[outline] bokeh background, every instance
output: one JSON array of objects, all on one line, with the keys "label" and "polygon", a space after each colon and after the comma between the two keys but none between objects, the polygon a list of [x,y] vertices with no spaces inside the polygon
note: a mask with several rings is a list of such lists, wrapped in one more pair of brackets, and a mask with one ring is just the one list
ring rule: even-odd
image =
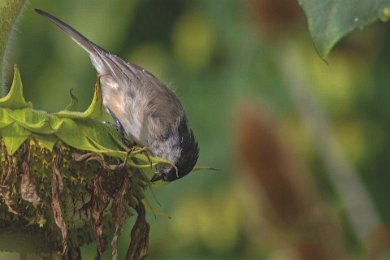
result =
[{"label": "bokeh background", "polygon": [[[150,259],[353,259],[357,257],[379,259],[389,258],[390,238],[390,123],[390,31],[387,24],[376,23],[349,36],[340,43],[325,62],[318,56],[311,41],[303,12],[296,1],[290,0],[130,0],[69,0],[65,1],[31,0],[27,5],[17,27],[11,47],[10,63],[17,63],[21,70],[26,98],[34,103],[35,108],[55,112],[68,105],[70,88],[78,98],[80,111],[87,107],[92,98],[96,75],[87,55],[60,30],[34,12],[34,8],[43,9],[69,23],[100,46],[147,69],[175,90],[185,107],[200,145],[199,165],[220,168],[218,172],[195,172],[169,185],[155,187],[149,197],[157,212],[148,212],[148,220],[151,226]],[[124,255],[127,249],[132,221],[128,222],[120,240],[120,255]],[[96,245],[82,247],[84,259],[93,259]],[[109,248],[105,257],[110,258]]]}]

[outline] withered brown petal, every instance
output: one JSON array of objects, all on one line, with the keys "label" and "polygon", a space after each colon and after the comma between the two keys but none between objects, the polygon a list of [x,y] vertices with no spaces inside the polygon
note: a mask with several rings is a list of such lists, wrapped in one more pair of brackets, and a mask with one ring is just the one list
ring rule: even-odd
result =
[{"label": "withered brown petal", "polygon": [[136,208],[138,214],[136,222],[133,227],[131,233],[131,241],[126,257],[127,260],[137,260],[144,259],[148,255],[149,241],[149,235],[150,225],[146,222],[145,213],[145,208],[143,204],[139,203]]}]

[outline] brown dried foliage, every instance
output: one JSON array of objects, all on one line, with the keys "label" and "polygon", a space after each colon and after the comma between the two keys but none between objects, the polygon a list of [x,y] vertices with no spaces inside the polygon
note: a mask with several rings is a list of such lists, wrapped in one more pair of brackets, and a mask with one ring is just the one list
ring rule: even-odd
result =
[{"label": "brown dried foliage", "polygon": [[6,172],[8,172],[1,178],[0,185],[0,194],[3,198],[6,205],[7,205],[8,211],[16,215],[18,215],[18,213],[15,209],[15,204],[13,200],[11,198],[9,184],[10,186],[11,180],[15,174],[13,165],[13,161],[12,157],[7,155],[6,158],[9,166]]},{"label": "brown dried foliage", "polygon": [[108,205],[109,201],[109,196],[103,187],[102,188],[103,177],[100,175],[94,179],[93,184],[93,188],[91,210],[92,223],[94,228],[95,235],[97,240],[97,254],[96,259],[99,259],[106,248],[106,241],[104,237],[103,230],[103,215],[104,211]]},{"label": "brown dried foliage", "polygon": [[143,259],[148,255],[149,239],[149,235],[150,225],[146,222],[145,213],[145,207],[141,202],[136,208],[137,214],[138,214],[136,222],[131,232],[131,242],[127,253],[126,260],[139,260]]},{"label": "brown dried foliage", "polygon": [[51,190],[52,198],[51,204],[53,212],[54,219],[56,224],[61,231],[63,248],[62,253],[63,254],[67,253],[68,243],[68,233],[65,221],[62,212],[60,202],[59,195],[63,190],[63,182],[61,174],[59,170],[62,159],[62,156],[60,148],[55,149],[56,153],[55,162],[53,167],[52,188]]},{"label": "brown dried foliage", "polygon": [[[2,158],[0,172],[0,192],[5,208],[0,204],[0,221],[0,232],[3,237],[13,232],[19,241],[32,239],[34,245],[27,250],[43,253],[52,257],[60,250],[63,259],[81,259],[80,246],[91,241],[89,234],[93,233],[97,242],[97,254],[96,259],[100,259],[106,248],[106,234],[111,230],[115,232],[111,242],[113,259],[118,259],[117,241],[127,218],[131,217],[130,206],[138,212],[138,217],[132,232],[132,238],[127,259],[141,259],[148,253],[148,238],[149,226],[145,220],[145,210],[142,203],[143,191],[146,187],[148,180],[139,170],[128,168],[126,162],[120,162],[91,153],[86,154],[63,145],[57,145],[52,152],[38,147],[36,143],[28,141],[12,156],[8,156],[4,144],[0,141],[0,158]],[[14,250],[19,247],[11,243],[6,245],[2,245]],[[40,162],[41,155],[46,160]],[[35,214],[35,221],[30,217]],[[14,189],[19,186],[19,192]],[[58,242],[58,232],[61,238]]]},{"label": "brown dried foliage", "polygon": [[113,203],[111,207],[111,213],[113,217],[115,225],[115,232],[111,243],[112,249],[112,259],[116,260],[118,257],[117,242],[124,223],[126,219],[131,215],[128,208],[128,203],[126,199],[128,196],[130,185],[129,179],[125,178],[124,179],[123,183],[119,190],[114,196]]},{"label": "brown dried foliage", "polygon": [[24,154],[21,167],[20,168],[21,181],[20,190],[21,195],[23,200],[29,202],[36,208],[41,205],[42,201],[37,192],[36,186],[34,182],[32,181],[30,171],[30,163],[31,157],[30,148],[29,146],[26,142],[23,146],[23,154]]},{"label": "brown dried foliage", "polygon": [[[104,236],[102,218],[107,207],[111,202],[111,214],[114,220],[115,232],[111,242],[112,250],[112,259],[118,259],[117,242],[125,220],[131,215],[128,208],[129,200],[129,196],[132,190],[131,179],[126,177],[127,172],[126,161],[118,165],[107,164],[101,157],[93,154],[86,154],[82,155],[75,155],[76,161],[98,161],[105,170],[116,171],[116,179],[121,181],[114,183],[108,183],[111,180],[100,174],[96,175],[93,181],[93,190],[91,204],[91,215],[95,233],[98,244],[96,259],[100,259],[106,248],[107,243]],[[125,259],[135,260],[142,259],[148,254],[149,224],[146,222],[144,205],[138,199],[135,209],[138,214],[137,220],[133,227],[131,235],[131,243]],[[138,192],[134,190],[135,195]]]}]

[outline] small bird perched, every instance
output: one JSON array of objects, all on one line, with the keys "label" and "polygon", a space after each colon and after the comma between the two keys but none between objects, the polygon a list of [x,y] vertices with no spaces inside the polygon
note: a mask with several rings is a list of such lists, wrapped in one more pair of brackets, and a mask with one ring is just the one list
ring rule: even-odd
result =
[{"label": "small bird perched", "polygon": [[189,126],[188,119],[182,106],[176,95],[158,79],[153,75],[139,66],[125,61],[117,56],[110,53],[92,42],[70,26],[53,16],[36,8],[37,13],[47,18],[61,28],[65,33],[88,53],[92,63],[99,77],[102,90],[103,104],[115,121],[119,133],[124,141],[124,131],[139,145],[147,147],[153,155],[167,160],[173,163],[176,167],[169,165],[157,165],[155,174],[150,181],[154,182],[158,180],[171,181],[178,179],[188,174],[193,168],[197,162],[199,150],[193,133]]}]

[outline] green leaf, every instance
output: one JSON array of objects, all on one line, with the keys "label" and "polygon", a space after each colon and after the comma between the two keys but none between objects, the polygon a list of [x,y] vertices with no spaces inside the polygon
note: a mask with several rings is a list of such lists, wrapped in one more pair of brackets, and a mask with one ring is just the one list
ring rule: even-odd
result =
[{"label": "green leaf", "polygon": [[82,134],[80,134],[81,130],[78,124],[73,120],[69,118],[63,118],[63,122],[58,130],[55,134],[59,139],[68,145],[76,148],[81,150],[85,150],[99,153],[99,150],[89,141],[88,137]]},{"label": "green leaf", "polygon": [[31,134],[31,133],[16,123],[13,123],[8,126],[0,129],[0,134],[2,137],[8,153],[12,156],[18,149],[27,139]]},{"label": "green leaf", "polygon": [[38,134],[33,134],[32,137],[37,141],[39,145],[49,150],[50,151],[52,151],[54,146],[58,140],[59,139],[54,136],[56,135]]},{"label": "green leaf", "polygon": [[103,111],[102,96],[100,82],[99,78],[96,83],[95,88],[94,96],[92,102],[87,110],[83,112],[61,111],[54,114],[60,117],[63,117],[75,119],[85,119],[83,118],[100,119]]},{"label": "green leaf", "polygon": [[14,122],[14,120],[9,116],[9,112],[11,112],[12,111],[8,109],[4,109],[0,108],[0,128],[6,127],[7,126]]},{"label": "green leaf", "polygon": [[379,18],[386,21],[390,16],[389,7],[390,9],[390,0],[306,0],[299,0],[299,2],[302,6],[307,17],[309,29],[315,46],[320,56],[325,58],[337,42],[344,36],[357,28],[361,29]]},{"label": "green leaf", "polygon": [[77,120],[74,121],[78,123],[80,130],[80,134],[87,136],[89,140],[93,141],[92,143],[100,144],[99,145],[98,149],[107,150],[126,150],[119,146],[118,143],[114,139],[108,130],[109,127],[107,126],[103,123],[99,121],[87,118],[88,119],[79,120],[75,119]]},{"label": "green leaf", "polygon": [[31,102],[26,102],[23,95],[23,87],[19,70],[17,66],[15,64],[14,71],[14,77],[12,85],[10,90],[6,96],[0,99],[0,107],[8,108],[11,109],[15,109],[32,108],[32,106]]},{"label": "green leaf", "polygon": [[9,117],[11,118],[21,126],[33,132],[38,133],[44,134],[42,133],[48,134],[55,133],[59,127],[59,125],[55,123],[51,123],[57,128],[53,128],[50,122],[56,121],[52,116],[43,111],[32,110],[31,108],[21,109],[15,110],[9,113]]}]

